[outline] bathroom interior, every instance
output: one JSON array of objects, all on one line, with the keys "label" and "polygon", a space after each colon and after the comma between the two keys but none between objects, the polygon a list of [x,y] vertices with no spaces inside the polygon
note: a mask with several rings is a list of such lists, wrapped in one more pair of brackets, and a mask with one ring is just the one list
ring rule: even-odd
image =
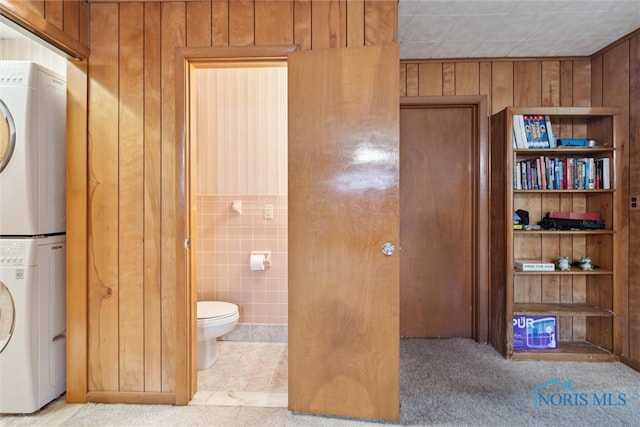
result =
[{"label": "bathroom interior", "polygon": [[[275,63],[239,64],[195,69],[191,80],[195,82],[191,98],[192,148],[196,151],[192,165],[192,191],[196,206],[196,257],[198,313],[200,329],[203,301],[225,302],[238,307],[239,319],[211,344],[199,341],[198,390],[191,404],[251,404],[259,406],[287,406],[287,245],[287,68],[283,63]],[[203,354],[203,347],[214,345],[214,356]]]}]

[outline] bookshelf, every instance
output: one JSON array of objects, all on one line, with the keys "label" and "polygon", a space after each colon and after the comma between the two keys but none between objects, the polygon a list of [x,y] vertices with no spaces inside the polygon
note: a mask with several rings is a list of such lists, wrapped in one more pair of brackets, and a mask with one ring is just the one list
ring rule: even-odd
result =
[{"label": "bookshelf", "polygon": [[[621,179],[616,148],[618,140],[619,110],[611,108],[579,107],[508,107],[491,117],[491,199],[490,328],[489,341],[505,358],[517,360],[550,360],[605,361],[616,360],[620,350],[620,322],[616,315],[621,309],[618,274],[619,246],[617,240],[620,224],[621,194],[616,185]],[[555,137],[566,140],[587,139],[596,141],[596,145],[524,148],[515,142],[514,117],[526,115],[547,117]],[[513,316],[556,316],[557,349],[514,349]],[[520,209],[529,213],[529,225],[537,225],[548,212],[598,212],[605,225],[600,229],[514,229],[514,212]],[[591,271],[584,271],[578,266],[572,266],[570,271],[522,271],[514,269],[514,260],[521,259],[554,262],[561,256],[567,256],[573,263],[588,255],[596,267]],[[593,182],[583,185],[563,168],[558,175],[558,165],[577,164],[575,159],[586,159],[590,166],[606,164],[607,173],[598,177],[593,173]],[[550,158],[553,166],[551,170],[545,167]],[[549,178],[556,183],[549,186]],[[546,173],[547,181],[540,179]]]}]

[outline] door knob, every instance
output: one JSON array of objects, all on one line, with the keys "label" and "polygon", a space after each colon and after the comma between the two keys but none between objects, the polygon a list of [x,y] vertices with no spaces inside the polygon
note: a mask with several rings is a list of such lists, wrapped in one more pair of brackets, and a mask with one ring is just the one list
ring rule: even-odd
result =
[{"label": "door knob", "polygon": [[384,255],[389,256],[393,255],[395,251],[395,248],[393,244],[389,242],[385,242],[382,246],[382,251]]}]

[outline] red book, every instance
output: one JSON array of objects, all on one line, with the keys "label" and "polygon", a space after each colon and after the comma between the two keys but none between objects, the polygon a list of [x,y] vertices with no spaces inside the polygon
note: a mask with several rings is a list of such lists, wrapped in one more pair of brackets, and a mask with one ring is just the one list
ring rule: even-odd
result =
[{"label": "red book", "polygon": [[597,221],[601,219],[600,213],[590,212],[565,212],[553,211],[548,213],[549,218],[565,219],[588,220],[592,220]]}]

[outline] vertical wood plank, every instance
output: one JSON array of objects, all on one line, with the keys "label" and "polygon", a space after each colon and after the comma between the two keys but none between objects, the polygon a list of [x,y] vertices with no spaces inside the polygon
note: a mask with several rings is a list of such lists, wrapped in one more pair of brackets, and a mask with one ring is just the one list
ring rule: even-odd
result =
[{"label": "vertical wood plank", "polygon": [[399,80],[399,96],[406,96],[407,94],[407,68],[406,64],[401,63],[400,65]]},{"label": "vertical wood plank", "polygon": [[300,50],[308,50],[312,48],[311,37],[312,39],[311,30],[311,0],[294,0],[294,43],[300,46]]},{"label": "vertical wood plank", "polygon": [[229,2],[229,46],[249,46],[254,45],[254,4],[253,0],[234,0]]},{"label": "vertical wood plank", "polygon": [[406,89],[406,96],[419,96],[419,69],[418,64],[407,64],[406,69],[406,82],[407,80]]},{"label": "vertical wood plank", "polygon": [[255,3],[255,44],[260,46],[273,45],[288,45],[293,44],[294,37],[293,32],[293,0],[257,0]]},{"label": "vertical wood plank", "polygon": [[63,11],[63,0],[45,0],[45,18],[47,22],[52,24],[58,28],[63,29],[64,12]]},{"label": "vertical wood plank", "polygon": [[479,92],[479,62],[460,62],[455,65],[455,95],[477,95]]},{"label": "vertical wood plank", "polygon": [[418,83],[419,96],[442,96],[443,92],[443,68],[442,63],[421,63],[418,67],[419,72],[418,73],[419,78]]},{"label": "vertical wood plank", "polygon": [[65,1],[63,4],[63,28],[64,32],[72,37],[76,40],[79,40],[80,35],[79,32],[80,19],[79,10],[79,5],[77,0],[73,0],[69,1]]},{"label": "vertical wood plank", "polygon": [[364,0],[346,0],[346,4],[347,12],[346,10],[347,24],[347,36],[346,47],[357,47],[364,46],[365,42],[365,25]]},{"label": "vertical wood plank", "polygon": [[585,60],[581,61],[573,61],[573,106],[582,107],[591,106],[591,65],[589,60]]},{"label": "vertical wood plank", "polygon": [[346,2],[343,0],[337,1],[311,1],[311,15],[312,49],[333,48],[342,47],[346,47]]},{"label": "vertical wood plank", "polygon": [[44,18],[45,16],[45,0],[23,0],[27,7],[31,9],[40,16]]},{"label": "vertical wood plank", "polygon": [[516,61],[514,64],[514,105],[519,106],[540,106],[541,102],[541,65],[540,61]]},{"label": "vertical wood plank", "polygon": [[212,0],[212,46],[229,46],[229,4],[228,0]]},{"label": "vertical wood plank", "polygon": [[542,61],[542,74],[541,79],[542,95],[541,106],[560,106],[560,61]]},{"label": "vertical wood plank", "polygon": [[90,115],[89,120],[89,166],[90,174],[88,207],[89,211],[88,271],[88,390],[114,391],[119,389],[118,270],[118,200],[119,196],[118,181],[118,78],[118,15],[119,5],[99,3],[91,6],[91,37],[93,50],[89,70],[91,78],[89,86],[89,111],[100,111],[99,115]]},{"label": "vertical wood plank", "polygon": [[456,64],[451,62],[442,64],[443,81],[443,85],[442,92],[444,96],[451,96],[455,95],[456,85],[456,74],[455,72]]},{"label": "vertical wood plank", "polygon": [[616,246],[614,250],[614,265],[617,273],[616,277],[618,281],[617,292],[614,297],[613,304],[619,314],[614,332],[614,341],[620,344],[615,351],[620,351],[622,342],[623,320],[628,318],[628,291],[629,277],[628,262],[630,229],[629,224],[630,211],[628,203],[630,199],[629,186],[629,114],[630,108],[629,85],[632,79],[638,77],[630,75],[630,42],[626,41],[605,52],[603,58],[603,105],[619,107],[621,112],[617,122],[619,128],[617,136],[617,145],[616,149],[617,161],[616,180],[618,189],[614,203],[617,208],[614,212],[614,224],[616,224]]},{"label": "vertical wood plank", "polygon": [[513,88],[514,70],[513,63],[508,61],[499,61],[493,63],[492,70],[492,92],[491,96],[492,102],[492,115],[502,110],[508,106],[514,105],[513,100]]},{"label": "vertical wood plank", "polygon": [[591,94],[592,106],[603,106],[603,83],[602,79],[603,71],[602,69],[603,65],[603,59],[602,54],[598,56],[593,58],[591,62],[592,73],[591,84]]},{"label": "vertical wood plank", "polygon": [[120,67],[119,148],[119,233],[119,303],[120,391],[144,391],[144,297],[143,293],[144,275],[144,175],[140,173],[144,166],[143,125],[144,104],[143,100],[144,90],[144,56],[143,35],[140,29],[143,25],[143,5],[139,3],[122,3],[120,7],[120,39],[119,60]]},{"label": "vertical wood plank", "polygon": [[161,232],[162,240],[161,267],[162,349],[162,392],[176,392],[176,375],[178,367],[175,363],[178,353],[187,349],[176,349],[177,334],[186,332],[176,330],[177,319],[176,314],[176,284],[178,279],[176,271],[176,249],[179,244],[176,239],[176,227],[182,227],[176,220],[177,201],[176,172],[177,164],[175,119],[176,115],[175,99],[176,47],[185,47],[185,2],[163,2],[161,12],[161,32],[163,36],[161,43],[161,91],[162,97],[161,118],[162,124],[161,133],[161,209],[162,215]]},{"label": "vertical wood plank", "polygon": [[[632,360],[640,361],[640,234],[632,231],[629,235],[629,265],[628,318],[629,316],[628,329],[629,342],[627,347],[623,346],[623,353],[627,353]],[[629,113],[630,120],[629,127],[629,175],[630,195],[636,198],[640,197],[640,102],[631,102]],[[640,36],[636,36],[630,42],[630,68],[629,72],[631,76],[640,76]],[[640,211],[636,208],[629,211],[629,230],[638,230],[640,226]],[[640,99],[640,79],[632,78],[630,82],[629,97],[636,100]]]},{"label": "vertical wood plank", "polygon": [[145,3],[144,38],[144,153],[144,315],[145,360],[144,365],[145,391],[162,392],[161,374],[162,346],[161,271],[161,181],[161,130],[162,126],[161,113],[161,45],[157,30],[161,25],[160,3]]},{"label": "vertical wood plank", "polygon": [[186,45],[192,47],[209,47],[212,43],[212,3],[209,1],[191,1],[186,3],[186,16],[187,26]]},{"label": "vertical wood plank", "polygon": [[485,61],[487,62],[480,62],[480,66],[479,70],[480,76],[479,85],[480,95],[485,95],[487,98],[487,112],[489,115],[492,110],[491,85],[491,78],[492,66],[491,62]]},{"label": "vertical wood plank", "polygon": [[560,106],[566,107],[573,106],[573,61],[561,61],[560,76],[561,85],[560,88]]},{"label": "vertical wood plank", "polygon": [[394,43],[398,41],[397,30],[398,13],[396,0],[380,0],[376,1],[364,1],[364,7],[365,25],[364,44],[368,46],[381,44]]},{"label": "vertical wood plank", "polygon": [[80,1],[78,5],[79,15],[79,41],[85,46],[89,46],[89,16],[90,12],[88,2]]},{"label": "vertical wood plank", "polygon": [[66,168],[67,232],[66,238],[67,248],[66,274],[67,288],[66,296],[67,324],[66,397],[67,403],[78,403],[86,401],[88,371],[87,366],[87,322],[88,318],[87,307],[87,243],[88,239],[87,220],[88,181],[87,170],[87,61],[67,61],[67,127]]}]

